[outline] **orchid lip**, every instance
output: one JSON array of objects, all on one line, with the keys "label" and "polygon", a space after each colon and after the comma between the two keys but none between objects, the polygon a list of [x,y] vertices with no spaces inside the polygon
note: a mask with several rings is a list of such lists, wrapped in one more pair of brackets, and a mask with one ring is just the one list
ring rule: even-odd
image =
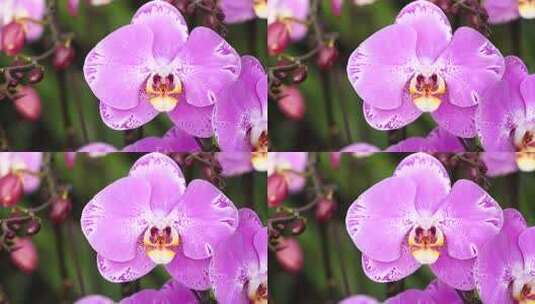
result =
[{"label": "orchid lip", "polygon": [[176,255],[176,251],[180,243],[180,238],[178,232],[172,227],[168,225],[152,225],[145,231],[143,241],[144,248],[147,255],[155,264],[167,264],[171,262]]},{"label": "orchid lip", "polygon": [[531,19],[535,18],[535,1],[533,0],[520,0],[518,1],[519,7],[519,13],[521,17],[527,19]]},{"label": "orchid lip", "polygon": [[416,107],[423,112],[433,112],[437,110],[442,102],[441,98],[446,92],[446,84],[444,79],[436,73],[430,73],[427,72],[423,73],[418,73],[413,76],[409,84],[409,92]]},{"label": "orchid lip", "polygon": [[267,282],[264,280],[256,279],[252,279],[246,282],[248,291],[248,296],[251,304],[267,304],[268,302],[268,293]]},{"label": "orchid lip", "polygon": [[444,236],[441,230],[434,226],[425,226],[417,225],[411,230],[408,237],[408,241],[410,252],[417,261],[422,264],[432,264],[436,262],[440,255],[440,250],[444,245]]},{"label": "orchid lip", "polygon": [[535,279],[529,275],[525,275],[518,279],[515,279],[512,283],[512,294],[514,299],[520,304],[535,304]]},{"label": "orchid lip", "polygon": [[254,2],[253,6],[256,16],[259,18],[265,19],[268,18],[269,11],[268,10],[267,0],[254,0]]},{"label": "orchid lip", "polygon": [[178,103],[179,96],[183,91],[182,83],[178,77],[171,73],[153,73],[148,79],[146,83],[145,90],[152,106],[159,112],[169,112],[175,109]]}]

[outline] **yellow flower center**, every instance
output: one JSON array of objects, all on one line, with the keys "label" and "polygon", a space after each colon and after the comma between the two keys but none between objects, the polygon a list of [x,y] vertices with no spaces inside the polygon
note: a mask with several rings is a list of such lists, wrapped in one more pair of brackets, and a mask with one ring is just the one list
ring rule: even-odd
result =
[{"label": "yellow flower center", "polygon": [[176,251],[180,243],[180,238],[177,231],[173,228],[169,226],[162,227],[152,226],[145,231],[143,242],[145,251],[148,257],[156,264],[167,264],[172,261],[176,253]]},{"label": "yellow flower center", "polygon": [[409,92],[414,103],[419,110],[423,112],[433,112],[437,110],[442,102],[441,98],[446,92],[446,84],[443,78],[435,73],[426,74],[422,73],[414,75],[409,84]]},{"label": "yellow flower center", "polygon": [[518,166],[521,171],[528,172],[535,171],[535,131],[533,126],[519,126],[514,133],[514,142],[517,153],[516,154],[516,161]]},{"label": "yellow flower center", "polygon": [[154,73],[149,78],[146,84],[145,91],[149,97],[149,101],[156,110],[160,112],[169,112],[175,109],[178,102],[178,99],[183,90],[181,81],[174,74],[168,74],[164,76]]},{"label": "yellow flower center", "polygon": [[531,19],[535,18],[535,0],[518,0],[519,12],[522,18]]},{"label": "yellow flower center", "polygon": [[248,296],[250,301],[248,302],[251,304],[267,304],[268,302],[268,293],[267,282],[263,281],[259,281],[254,279],[247,282],[248,288]]},{"label": "yellow flower center", "polygon": [[444,245],[444,235],[439,229],[434,226],[428,228],[424,228],[421,226],[415,226],[409,234],[408,241],[410,251],[413,256],[419,263],[424,264],[432,264],[436,262],[440,255],[440,250]]},{"label": "yellow flower center", "polygon": [[260,18],[264,19],[268,18],[269,11],[268,10],[267,0],[254,0],[254,4],[253,5],[255,13],[259,19]]},{"label": "yellow flower center", "polygon": [[517,302],[519,304],[535,304],[535,291],[534,284],[533,280],[526,277],[513,281],[512,288],[513,297]]}]

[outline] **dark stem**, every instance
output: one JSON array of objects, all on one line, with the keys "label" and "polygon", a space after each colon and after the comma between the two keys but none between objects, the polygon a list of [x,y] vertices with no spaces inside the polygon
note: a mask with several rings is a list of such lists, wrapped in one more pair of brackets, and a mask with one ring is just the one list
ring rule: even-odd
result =
[{"label": "dark stem", "polygon": [[60,275],[62,279],[62,302],[69,302],[69,296],[71,284],[69,280],[68,275],[66,263],[66,259],[64,251],[64,242],[61,225],[54,225],[54,231],[56,242],[56,250],[58,259]]},{"label": "dark stem", "polygon": [[254,171],[253,173],[247,174],[242,175],[242,179],[243,185],[245,188],[245,197],[246,201],[245,203],[245,207],[249,208],[253,208],[255,199],[254,198],[254,185],[255,183],[254,178],[255,176]]},{"label": "dark stem", "polygon": [[404,290],[404,279],[401,280],[393,282],[390,282],[386,284],[386,292],[387,298],[389,298],[395,296],[400,293]]},{"label": "dark stem", "polygon": [[330,76],[326,73],[321,73],[321,79],[324,95],[324,101],[326,114],[326,118],[328,130],[328,144],[330,149],[334,148],[335,143],[336,139],[338,133],[334,117],[333,108],[331,89]]},{"label": "dark stem", "polygon": [[510,204],[511,208],[515,208],[515,209],[519,210],[520,205],[519,198],[519,188],[520,176],[518,172],[514,172],[516,173],[511,174],[509,178],[507,180],[508,191],[510,196]]},{"label": "dark stem", "polygon": [[[89,143],[89,138],[88,131],[85,119],[82,102],[81,98],[75,98],[76,102],[76,106],[78,114],[79,121],[80,123],[80,127],[82,131],[82,135],[83,143],[85,144]],[[75,81],[71,81],[71,83],[76,83]],[[71,75],[70,73],[69,76]]]},{"label": "dark stem", "polygon": [[511,22],[510,28],[511,30],[512,45],[513,49],[513,54],[519,57],[522,57],[522,21],[520,17],[516,20]]},{"label": "dark stem", "polygon": [[78,281],[81,294],[83,296],[86,294],[83,276],[82,273],[80,264],[78,258],[77,242],[76,242],[74,234],[75,229],[76,229],[74,224],[70,219],[68,223],[69,223],[68,236],[70,245],[72,250],[71,251],[72,257],[76,271],[77,279]]},{"label": "dark stem", "polygon": [[464,304],[482,304],[481,300],[480,300],[475,291],[466,291],[456,290],[458,294],[462,299]]},{"label": "dark stem", "polygon": [[[353,143],[353,141],[351,131],[348,114],[348,110],[346,101],[343,97],[339,96],[338,95],[338,100],[340,100],[341,109],[342,109],[344,123],[344,127],[346,135],[347,144],[349,145],[349,144]],[[335,73],[335,78],[336,84],[338,84],[339,85],[338,90],[339,93],[342,94],[343,90],[339,84],[344,83],[341,81],[339,73]]]},{"label": "dark stem", "polygon": [[328,243],[327,229],[327,225],[320,225],[319,230],[320,228],[320,236],[322,255],[327,284],[328,292],[330,301],[334,300],[335,294],[335,283],[333,275],[332,268],[330,262],[330,251]]},{"label": "dark stem", "polygon": [[66,136],[67,150],[74,148],[75,144],[75,133],[69,113],[69,106],[67,92],[67,80],[65,71],[60,71],[62,72],[58,72],[58,79],[60,99],[64,130],[65,130]]},{"label": "dark stem", "polygon": [[393,130],[391,130],[387,132],[388,138],[388,142],[389,146],[393,145],[398,143],[406,138],[406,127],[404,127],[399,129]]},{"label": "dark stem", "polygon": [[9,142],[7,136],[7,134],[2,126],[0,124],[0,151],[8,151],[9,149]]},{"label": "dark stem", "polygon": [[257,35],[258,37],[257,32],[258,28],[256,19],[253,19],[253,20],[249,22],[248,30],[249,34],[249,51],[251,55],[256,56],[257,54],[257,41],[258,43]]},{"label": "dark stem", "polygon": [[329,225],[329,227],[331,231],[335,241],[336,246],[339,250],[335,250],[338,256],[338,259],[340,263],[340,267],[342,274],[344,290],[344,296],[348,296],[352,294],[350,287],[349,280],[345,263],[344,262],[342,249],[342,241],[341,241],[338,227],[335,223],[334,225]]},{"label": "dark stem", "polygon": [[140,127],[136,129],[126,130],[124,132],[124,142],[125,146],[132,144],[143,137],[143,129],[144,128]]},{"label": "dark stem", "polygon": [[140,283],[139,279],[131,282],[129,282],[121,283],[121,293],[123,298],[129,297],[130,296],[140,290]]}]

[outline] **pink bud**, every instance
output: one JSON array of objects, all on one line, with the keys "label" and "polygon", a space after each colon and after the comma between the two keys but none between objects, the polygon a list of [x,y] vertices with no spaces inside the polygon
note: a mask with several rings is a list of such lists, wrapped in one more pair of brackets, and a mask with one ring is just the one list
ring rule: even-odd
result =
[{"label": "pink bud", "polygon": [[58,225],[64,223],[70,212],[72,208],[72,204],[70,199],[66,198],[56,198],[52,203],[49,215],[53,223]]},{"label": "pink bud", "polygon": [[2,29],[2,36],[1,34],[2,42],[1,40],[2,48],[1,48],[8,56],[15,56],[21,51],[24,46],[26,37],[23,26],[19,22],[13,21],[6,25]]},{"label": "pink bud", "polygon": [[290,38],[288,26],[284,23],[279,21],[276,21],[268,26],[267,38],[268,50],[270,56],[274,56],[279,54],[283,52],[287,47],[290,41]]},{"label": "pink bud", "polygon": [[330,152],[329,156],[331,167],[334,169],[338,169],[340,165],[341,162],[342,152]]},{"label": "pink bud", "polygon": [[336,204],[333,200],[325,198],[321,198],[316,207],[316,210],[315,215],[317,220],[321,223],[325,223],[329,221],[332,217],[334,214],[336,210]]},{"label": "pink bud", "polygon": [[64,70],[68,68],[72,63],[74,61],[75,55],[75,49],[70,46],[62,44],[59,44],[55,49],[53,61],[53,65],[56,70]]},{"label": "pink bud", "polygon": [[72,169],[75,165],[76,161],[76,152],[64,152],[64,157],[65,165],[66,165],[68,169]]},{"label": "pink bud", "polygon": [[268,203],[268,207],[275,207],[280,205],[288,196],[288,184],[286,179],[284,175],[278,173],[274,173],[268,177],[267,188]]},{"label": "pink bud", "polygon": [[297,121],[299,121],[303,119],[306,109],[304,98],[298,87],[294,86],[285,86],[281,88],[280,97],[277,102],[280,111],[288,118]]},{"label": "pink bud", "polygon": [[22,87],[14,102],[17,112],[25,119],[32,121],[36,121],[40,119],[42,110],[41,107],[41,101],[39,96],[35,89],[26,85],[25,87]]},{"label": "pink bud", "polygon": [[70,15],[72,16],[76,16],[78,15],[79,5],[79,0],[68,0],[67,4],[67,8]]},{"label": "pink bud", "polygon": [[33,272],[37,268],[38,264],[38,254],[36,249],[31,239],[32,238],[16,238],[14,242],[13,252],[12,250],[10,254],[11,260],[19,269],[28,274]]},{"label": "pink bud", "polygon": [[328,70],[332,68],[338,57],[338,51],[335,46],[333,42],[332,44],[326,45],[322,45],[319,50],[316,61],[316,63],[320,69],[324,70]]},{"label": "pink bud", "polygon": [[281,241],[280,246],[281,249],[276,252],[276,258],[278,262],[285,271],[292,273],[298,273],[304,267],[304,262],[303,251],[299,243],[296,239],[292,238],[288,238]]},{"label": "pink bud", "polygon": [[0,204],[4,207],[9,207],[13,206],[19,202],[22,197],[23,193],[23,187],[22,182],[22,178],[12,173],[8,173],[8,174],[0,178]]},{"label": "pink bud", "polygon": [[331,0],[331,8],[333,15],[338,16],[340,16],[342,12],[343,0]]}]

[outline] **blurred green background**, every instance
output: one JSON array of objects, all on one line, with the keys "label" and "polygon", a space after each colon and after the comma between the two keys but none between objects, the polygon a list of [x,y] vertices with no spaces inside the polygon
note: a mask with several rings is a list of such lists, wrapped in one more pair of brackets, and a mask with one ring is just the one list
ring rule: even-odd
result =
[{"label": "blurred green background", "polygon": [[[382,302],[386,297],[386,284],[375,283],[366,277],[362,270],[360,252],[354,245],[346,231],[345,218],[348,208],[357,197],[371,186],[392,174],[399,161],[409,154],[398,153],[377,153],[365,158],[355,158],[349,153],[344,153],[340,167],[336,170],[331,167],[328,153],[319,153],[319,172],[324,184],[332,184],[336,186],[335,198],[338,204],[337,213],[327,225],[318,224],[314,215],[314,209],[306,213],[307,225],[304,233],[296,237],[304,251],[304,266],[301,272],[295,275],[283,271],[271,251],[269,262],[269,278],[270,290],[273,297],[272,303],[299,303],[314,304],[335,303],[351,295],[360,294],[372,295]],[[520,209],[530,225],[535,225],[535,188],[531,186],[535,183],[535,173],[518,173],[518,183],[513,187],[518,187]],[[502,208],[511,207],[512,183],[514,174],[502,177],[489,178],[490,185],[489,192],[494,199],[499,202]],[[435,278],[427,267],[423,267],[405,280],[405,288],[424,288]],[[312,187],[308,181],[308,188],[298,195],[292,196],[282,204],[292,207],[299,207],[311,202],[309,193]],[[334,296],[330,298],[324,260],[327,255],[333,272],[333,283]],[[326,229],[328,249],[326,256],[322,251],[321,229]],[[452,183],[460,177],[460,172],[450,172]],[[348,284],[348,292],[344,286],[344,270]]]},{"label": "blurred green background", "polygon": [[[75,33],[74,44],[77,53],[75,62],[66,73],[67,86],[63,92],[67,94],[68,114],[74,127],[76,139],[75,147],[68,147],[60,104],[60,83],[58,79],[62,76],[53,69],[50,60],[45,62],[46,71],[44,80],[35,86],[41,96],[43,110],[42,119],[36,123],[24,122],[18,115],[10,102],[0,102],[0,125],[6,130],[9,143],[9,150],[24,151],[58,151],[73,150],[85,143],[82,131],[80,113],[83,113],[88,132],[88,141],[98,141],[107,142],[119,148],[124,146],[123,132],[110,129],[102,122],[98,108],[98,102],[84,80],[82,69],[86,55],[100,40],[119,27],[128,24],[136,10],[149,0],[116,0],[108,5],[96,7],[88,6],[85,1],[80,1],[80,11],[77,17],[70,16],[67,12],[67,0],[58,0],[60,18],[58,23],[62,31]],[[226,40],[242,55],[249,54],[257,56],[263,63],[265,59],[265,43],[266,21],[258,19],[247,23],[227,26]],[[143,127],[145,136],[150,135],[161,136],[172,126],[172,122],[164,115],[159,115],[156,119]],[[50,46],[48,39],[42,39],[24,48],[23,54],[36,55],[40,54]],[[0,67],[9,65],[12,59],[0,52]],[[200,17],[188,19],[189,29],[202,24]],[[44,37],[49,37],[49,32],[45,32]]]},{"label": "blurred green background", "polygon": [[[299,122],[291,121],[281,114],[275,102],[271,102],[269,127],[273,151],[336,151],[353,142],[364,141],[378,146],[383,149],[389,146],[386,132],[378,131],[369,126],[365,120],[362,110],[362,102],[351,86],[346,73],[346,67],[349,56],[362,42],[372,34],[385,26],[393,23],[396,16],[402,7],[412,0],[397,1],[379,0],[372,5],[362,6],[353,5],[352,1],[344,1],[342,16],[337,17],[332,14],[330,8],[330,0],[321,0],[320,19],[324,26],[324,31],[338,33],[337,47],[340,52],[336,66],[328,72],[320,71],[315,64],[315,58],[308,61],[308,79],[299,86],[305,98],[307,110],[304,119]],[[522,56],[531,73],[535,72],[535,44],[531,42],[535,36],[535,20],[521,20]],[[491,26],[490,39],[505,56],[514,54],[511,30],[511,24]],[[429,133],[436,125],[430,115],[423,115],[416,121],[407,127],[407,136],[423,136]],[[288,48],[287,53],[296,56],[304,54],[313,48],[313,42],[309,38]],[[333,111],[337,133],[335,137],[329,135],[326,108],[329,103]],[[349,132],[347,132],[344,122],[344,112],[347,119]],[[275,65],[275,57],[270,57],[270,67]],[[326,95],[326,85],[330,87]],[[454,24],[454,20],[450,17],[450,21]],[[466,22],[460,22],[462,26]]]},{"label": "blurred green background", "polygon": [[[121,284],[110,283],[101,277],[96,266],[96,255],[81,232],[79,220],[83,207],[95,194],[114,181],[127,175],[131,165],[142,155],[131,153],[115,153],[99,158],[91,158],[83,154],[78,154],[75,167],[71,169],[66,168],[63,153],[53,153],[53,167],[57,176],[62,182],[72,185],[72,196],[73,208],[68,221],[60,227],[63,231],[65,259],[73,297],[71,301],[81,296],[80,286],[73,258],[75,256],[78,261],[87,294],[102,294],[118,301],[121,297]],[[62,282],[59,269],[59,261],[54,226],[48,218],[47,211],[43,211],[38,214],[43,219],[41,231],[32,239],[38,250],[39,266],[32,275],[25,274],[12,264],[8,253],[0,250],[0,288],[4,291],[11,303],[25,303],[29,304],[42,303],[61,303]],[[256,172],[223,180],[225,185],[223,192],[240,208],[247,206],[255,209],[265,224],[267,216],[266,191],[266,175]],[[162,266],[157,268],[140,280],[141,288],[159,288],[171,277]],[[196,178],[203,178],[202,167],[196,162],[191,166],[183,168],[187,183]],[[38,206],[44,202],[42,195],[37,192],[25,198],[20,204],[25,207]],[[0,208],[0,218],[5,218],[8,213],[6,208]]]}]

